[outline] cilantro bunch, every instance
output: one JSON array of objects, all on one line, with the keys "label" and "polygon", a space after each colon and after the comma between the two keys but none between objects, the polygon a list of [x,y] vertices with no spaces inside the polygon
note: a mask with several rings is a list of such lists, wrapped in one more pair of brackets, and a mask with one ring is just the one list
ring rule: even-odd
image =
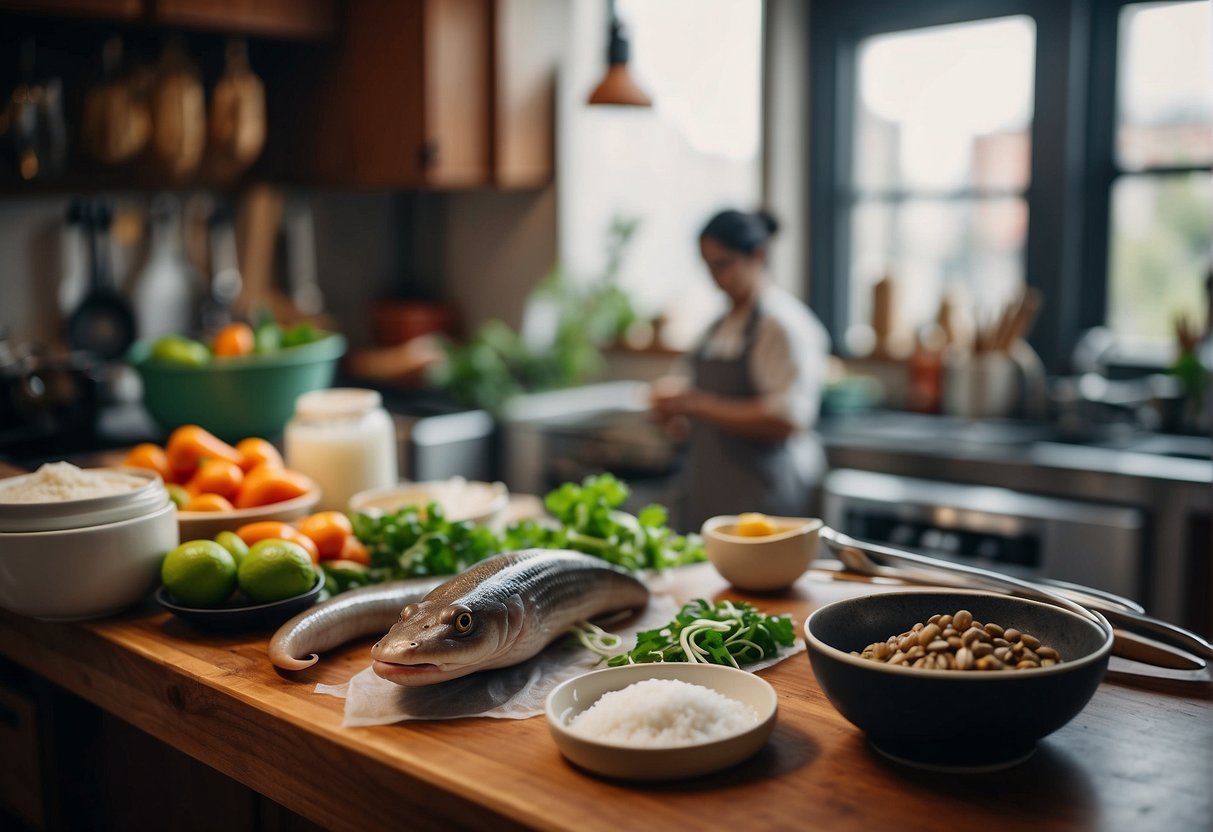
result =
[{"label": "cilantro bunch", "polygon": [[508,528],[504,534],[505,550],[534,547],[570,549],[596,556],[629,570],[662,569],[703,561],[706,557],[701,540],[697,535],[680,536],[667,526],[669,512],[662,506],[651,503],[634,516],[620,509],[630,494],[627,485],[608,473],[588,477],[580,484],[566,483],[545,496],[545,507],[558,524],[552,525],[537,521],[523,521]]},{"label": "cilantro bunch", "polygon": [[669,516],[664,506],[650,505],[635,515],[619,510],[629,495],[629,488],[610,473],[587,477],[581,484],[567,483],[546,495],[545,506],[556,522],[529,520],[512,524],[499,534],[469,521],[449,522],[438,504],[410,506],[379,516],[357,513],[352,520],[355,534],[368,548],[372,567],[356,574],[331,574],[340,590],[387,580],[457,573],[482,560],[502,552],[531,548],[570,549],[593,555],[629,570],[669,568],[707,559],[698,535],[678,536],[666,524]]}]

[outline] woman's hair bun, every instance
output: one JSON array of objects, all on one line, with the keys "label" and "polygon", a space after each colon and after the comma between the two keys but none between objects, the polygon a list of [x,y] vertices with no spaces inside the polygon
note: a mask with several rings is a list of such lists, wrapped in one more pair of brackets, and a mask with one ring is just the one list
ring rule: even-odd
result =
[{"label": "woman's hair bun", "polygon": [[755,250],[765,248],[778,229],[779,223],[772,215],[764,210],[751,213],[730,209],[720,212],[712,217],[704,227],[700,234],[701,238],[712,238],[729,248],[751,255]]},{"label": "woman's hair bun", "polygon": [[780,224],[777,218],[771,213],[764,209],[760,209],[755,212],[755,216],[766,226],[769,234],[773,236],[779,230]]}]

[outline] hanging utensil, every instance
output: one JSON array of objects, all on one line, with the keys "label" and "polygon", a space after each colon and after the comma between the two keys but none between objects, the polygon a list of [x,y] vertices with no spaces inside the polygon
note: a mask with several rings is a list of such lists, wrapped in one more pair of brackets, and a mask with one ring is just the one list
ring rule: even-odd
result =
[{"label": "hanging utensil", "polygon": [[130,307],[114,286],[110,273],[108,250],[108,236],[113,214],[113,207],[105,200],[98,200],[86,206],[82,214],[82,223],[91,244],[91,265],[89,290],[81,303],[69,317],[66,326],[66,336],[70,345],[110,360],[122,357],[135,339],[135,319]]},{"label": "hanging utensil", "polygon": [[103,49],[101,81],[86,92],[82,114],[81,143],[88,153],[104,164],[118,164],[136,157],[146,145],[151,131],[151,118],[146,100],[122,75],[123,51],[123,40],[116,36],[107,41]]},{"label": "hanging utensil", "polygon": [[195,173],[202,159],[206,141],[206,119],[203,87],[194,66],[189,62],[179,39],[172,39],[166,47],[158,69],[152,97],[152,112],[153,122],[151,144],[153,154],[172,177],[181,179]]},{"label": "hanging utensil", "polygon": [[224,179],[233,178],[242,172],[260,156],[266,137],[266,113],[264,85],[249,67],[247,43],[244,39],[234,39],[228,42],[224,74],[215,85],[211,100],[209,124],[211,159],[217,175]]}]

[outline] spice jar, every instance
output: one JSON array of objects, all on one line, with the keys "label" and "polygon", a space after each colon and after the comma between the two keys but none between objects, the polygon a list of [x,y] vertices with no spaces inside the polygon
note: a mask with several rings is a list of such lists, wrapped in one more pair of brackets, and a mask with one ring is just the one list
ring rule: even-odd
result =
[{"label": "spice jar", "polygon": [[398,479],[396,435],[392,419],[382,406],[380,393],[370,390],[351,388],[334,388],[305,393],[296,400],[295,414],[286,426],[284,442],[287,465],[313,478],[322,491],[320,507],[325,510],[345,510],[351,495],[364,490],[395,485]]}]

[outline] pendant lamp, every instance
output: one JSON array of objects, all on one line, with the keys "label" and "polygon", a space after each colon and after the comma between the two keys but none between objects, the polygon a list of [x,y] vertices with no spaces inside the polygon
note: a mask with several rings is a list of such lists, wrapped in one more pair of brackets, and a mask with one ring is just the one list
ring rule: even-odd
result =
[{"label": "pendant lamp", "polygon": [[589,97],[588,103],[592,105],[608,105],[642,107],[649,107],[653,104],[650,98],[631,76],[628,67],[628,62],[630,55],[630,44],[623,26],[616,12],[614,0],[609,1],[609,34],[607,54],[608,64],[606,75]]}]

